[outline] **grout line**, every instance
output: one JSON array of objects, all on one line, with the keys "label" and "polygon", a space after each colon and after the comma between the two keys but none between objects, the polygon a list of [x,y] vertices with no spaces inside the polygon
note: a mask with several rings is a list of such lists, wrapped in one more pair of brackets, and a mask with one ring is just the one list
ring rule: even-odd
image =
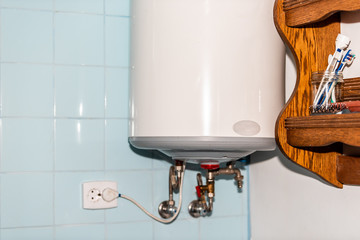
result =
[{"label": "grout line", "polygon": [[[42,171],[0,171],[0,174],[4,174],[2,175],[9,174],[7,175],[16,174],[36,174],[55,173],[104,173],[105,175],[105,171],[103,170],[53,170],[55,171],[51,170],[49,171],[46,170]],[[144,169],[146,168],[142,169],[134,169],[114,170],[108,170],[107,173],[150,173],[154,172],[150,169]]]},{"label": "grout line", "polygon": [[155,237],[155,221],[150,222],[152,223],[152,240],[156,240]]},{"label": "grout line", "polygon": [[30,229],[28,228],[35,229],[47,228],[64,227],[73,227],[80,226],[97,225],[104,225],[104,222],[96,222],[92,223],[81,223],[69,224],[45,225],[27,226],[8,227],[1,228],[0,230],[4,230],[21,229]]},{"label": "grout line", "polygon": [[103,170],[52,170],[48,171],[44,170],[45,171],[1,171],[0,174],[9,174],[7,175],[16,174],[37,174],[54,173],[88,173],[103,172]]},{"label": "grout line", "polygon": [[148,223],[156,221],[151,219],[152,218],[148,218],[145,220],[138,220],[122,221],[116,221],[108,223],[108,225],[126,224],[131,223]]},{"label": "grout line", "polygon": [[[246,179],[245,179],[247,182],[246,186],[247,188],[247,221],[248,224],[247,229],[248,239],[250,240],[251,238],[251,223],[250,206],[250,173],[250,167],[248,162],[248,165],[245,166],[246,174]],[[250,157],[251,159],[251,154]]]},{"label": "grout line", "polygon": [[[2,117],[3,111],[2,102],[3,104],[2,95],[2,76],[2,64],[0,64],[0,172],[2,168],[2,157],[3,139],[3,122]],[[2,24],[1,26],[2,20],[2,9],[0,9],[0,61],[1,63],[2,55]],[[0,175],[0,196],[2,196],[2,189],[1,184],[2,180]],[[2,225],[2,216],[0,213],[0,228]],[[0,197],[0,208],[1,210],[2,203]],[[2,0],[0,0],[0,6],[2,6]],[[2,238],[1,234],[1,230],[0,233],[0,239]]]},{"label": "grout line", "polygon": [[[104,230],[104,240],[108,240],[108,223],[107,225],[106,221],[105,219]],[[106,216],[106,211],[105,214]]]},{"label": "grout line", "polygon": [[56,3],[55,0],[52,0],[53,9],[52,10],[52,28],[53,26],[52,33],[52,43],[53,47],[52,52],[52,60],[53,80],[52,78],[53,84],[53,136],[53,187],[53,240],[57,239],[56,238],[56,226],[55,228],[56,220],[56,213],[55,209],[56,203],[56,170],[56,129],[57,125],[56,116],[56,77],[55,52],[55,7]]},{"label": "grout line", "polygon": [[[107,93],[106,89],[107,83],[107,78],[106,69],[104,66],[103,71],[103,82],[104,106],[104,110],[103,114],[104,120],[104,129],[103,144],[104,156],[103,160],[103,164],[104,172],[106,169],[106,157],[107,159],[106,151],[107,147],[106,146],[106,141],[107,133],[106,135],[107,121],[106,115],[107,109]],[[103,63],[105,67],[106,65],[106,27],[105,8],[106,8],[105,4],[105,0],[103,0]]]},{"label": "grout line", "polygon": [[130,67],[129,66],[111,65],[104,65],[86,64],[74,64],[68,63],[70,64],[59,63],[55,63],[55,60],[53,63],[45,62],[31,62],[13,61],[0,61],[0,63],[5,64],[20,64],[39,65],[50,65],[68,67],[96,67],[101,68],[105,67],[106,68],[125,69],[130,69]]},{"label": "grout line", "polygon": [[[152,213],[157,212],[159,211],[154,211],[155,200],[154,197],[155,186],[154,182],[154,176],[156,173],[153,168],[153,160],[151,159],[148,160],[152,160],[151,169],[151,199],[152,205],[151,203]],[[157,221],[152,221],[152,239],[155,240],[156,240],[156,233],[155,235],[156,225]]]},{"label": "grout line", "polygon": [[[2,89],[2,80],[1,75],[2,71],[2,66],[1,62],[2,62],[2,31],[2,25],[1,23],[3,22],[2,19],[2,9],[0,9],[0,113],[0,117],[2,117],[3,111],[3,106]],[[0,7],[2,3],[1,1],[3,0],[0,0]]]},{"label": "grout line", "polygon": [[56,160],[55,162],[56,154],[56,120],[54,120],[53,123],[53,174],[52,172],[53,178],[53,239],[55,240],[56,238],[56,231],[55,227],[56,219],[56,213],[55,209],[56,203],[56,170],[55,172],[56,166]]},{"label": "grout line", "polygon": [[106,146],[107,128],[107,120],[104,116],[103,125],[103,152],[102,156],[103,154],[103,170],[105,175],[106,168],[107,164],[106,166],[106,160],[107,156],[106,152],[107,148]]},{"label": "grout line", "polygon": [[[55,58],[55,13],[53,10],[53,14],[52,19],[53,20],[52,25],[53,29],[52,30],[52,46],[53,44],[52,55],[53,60],[52,62],[53,80],[52,78],[53,84],[53,119],[55,119],[56,115],[56,79]],[[53,8],[55,5],[55,0],[53,0]]]},{"label": "grout line", "polygon": [[[2,179],[0,175],[0,195],[1,196],[3,195],[2,194]],[[2,216],[0,213],[0,240],[1,238],[1,232],[2,220]],[[0,196],[0,199],[0,208],[2,205],[1,197]],[[0,131],[2,130],[1,123],[1,118],[0,121]],[[0,137],[1,141],[0,143],[1,143],[3,142],[1,138]],[[0,150],[2,150],[1,148],[0,146]]]},{"label": "grout line", "polygon": [[[53,84],[53,117],[52,115],[53,123],[53,171],[54,173],[56,168],[55,164],[56,146],[56,99],[56,73],[55,64],[54,66],[55,60],[55,3],[56,5],[55,0],[52,0],[53,9],[52,14],[53,14],[52,19],[53,20],[52,25],[53,29],[52,30],[52,38],[53,36],[52,43],[53,47],[52,52],[53,56],[52,57],[53,62],[52,60],[53,80],[52,78]],[[54,200],[55,198],[55,184],[54,186]]]},{"label": "grout line", "polygon": [[[154,172],[151,168],[151,207],[152,211],[150,211],[154,213],[154,193],[153,195],[154,191]],[[155,222],[156,221],[152,222],[152,239],[155,240]]]},{"label": "grout line", "polygon": [[[105,51],[106,47],[105,36],[105,0],[103,0],[103,66],[104,64],[103,71],[103,80],[102,78],[103,83],[104,103],[103,101],[104,106],[104,110],[103,114],[104,120],[103,145],[103,167],[104,177],[103,177],[105,180],[106,170],[107,156],[106,152],[107,148],[106,144],[107,128],[107,123],[106,114],[107,108],[106,110],[107,105],[106,84],[106,69],[105,65],[106,61],[105,59],[106,55]],[[108,233],[107,215],[107,211],[104,211],[104,240],[106,240],[109,238]]]},{"label": "grout line", "polygon": [[103,65],[106,66],[106,22],[105,5],[105,1],[103,1],[103,9],[104,7],[103,12],[104,10],[103,17]]},{"label": "grout line", "polygon": [[123,15],[109,14],[92,12],[80,11],[62,10],[56,10],[55,7],[53,11],[53,9],[41,9],[35,8],[17,7],[1,7],[1,9],[8,10],[21,10],[25,11],[44,12],[52,12],[64,14],[76,14],[91,15],[95,15],[102,16],[102,15],[114,17],[123,18],[130,18],[130,16],[128,15]]},{"label": "grout line", "polygon": [[197,221],[198,227],[198,240],[201,240],[201,224],[202,218],[201,218]]},{"label": "grout line", "polygon": [[[0,118],[5,119],[36,119],[41,120],[39,119],[46,120],[46,119],[53,120],[105,120],[105,118],[101,117],[50,117],[32,116],[3,116]],[[106,118],[106,120],[128,120],[128,118],[124,117],[118,117],[120,118],[114,117],[108,117],[110,118]]]},{"label": "grout line", "polygon": [[[74,227],[79,226],[98,225],[105,225],[105,222],[94,222],[92,223],[78,223],[64,224],[44,225],[27,226],[7,227],[1,228],[1,230],[24,229],[30,229],[28,228],[35,229],[47,228],[58,227]],[[107,224],[109,225],[125,224],[132,223],[145,223],[154,222],[153,220],[149,219],[145,220],[139,220],[123,221],[111,222]],[[104,210],[99,210],[102,211]]]},{"label": "grout line", "polygon": [[24,229],[36,229],[51,228],[54,226],[52,225],[40,225],[36,226],[25,226],[9,227],[5,227],[0,229],[1,230],[9,230]]},{"label": "grout line", "polygon": [[[121,224],[136,223],[150,223],[148,222],[154,223],[152,224],[157,223],[156,221],[149,218],[146,219],[125,221],[117,221],[106,223],[102,221],[98,222],[88,223],[79,223],[63,224],[43,225],[25,226],[7,227],[1,228],[1,230],[8,229],[8,230],[15,229],[26,229],[30,228],[35,229],[45,228],[60,227],[74,227],[78,226],[97,225],[106,225],[104,224],[113,225]],[[196,219],[189,217],[190,218],[182,219],[177,219],[181,221],[193,220],[197,221],[200,230],[200,222],[205,220],[207,220],[202,218]],[[233,216],[227,216],[230,217],[243,217],[240,215],[235,215]],[[217,219],[226,218],[228,217],[214,217],[214,219]],[[107,211],[105,210],[99,210],[102,211]]]}]

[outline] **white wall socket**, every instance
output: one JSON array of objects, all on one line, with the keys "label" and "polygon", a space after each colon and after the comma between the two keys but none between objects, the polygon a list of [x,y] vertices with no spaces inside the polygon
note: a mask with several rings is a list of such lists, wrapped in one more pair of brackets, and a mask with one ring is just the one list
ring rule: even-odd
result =
[{"label": "white wall socket", "polygon": [[109,188],[114,190],[117,191],[117,184],[116,182],[108,181],[94,181],[92,182],[87,182],[83,183],[82,187],[83,189],[83,208],[86,209],[104,209],[117,207],[117,199],[112,200],[114,201],[109,202],[105,201],[102,197],[102,193],[104,189]]}]

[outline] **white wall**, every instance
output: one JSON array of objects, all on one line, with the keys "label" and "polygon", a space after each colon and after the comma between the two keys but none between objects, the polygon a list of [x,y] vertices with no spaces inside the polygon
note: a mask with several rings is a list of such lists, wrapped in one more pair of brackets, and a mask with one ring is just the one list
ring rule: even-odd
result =
[{"label": "white wall", "polygon": [[[251,234],[253,240],[276,239],[297,239],[301,240],[316,239],[360,239],[360,187],[354,186],[346,186],[342,189],[335,188],[325,183],[315,175],[290,161],[283,156],[278,149],[273,152],[254,153],[250,167],[250,200],[251,222]],[[352,39],[351,47],[356,53],[360,54],[360,12],[342,14],[341,32]],[[291,94],[296,78],[295,68],[290,56],[288,55],[286,61],[287,66],[286,79],[286,94],[288,98]],[[360,59],[358,58],[351,67],[344,72],[345,77],[351,77],[360,76]]]}]

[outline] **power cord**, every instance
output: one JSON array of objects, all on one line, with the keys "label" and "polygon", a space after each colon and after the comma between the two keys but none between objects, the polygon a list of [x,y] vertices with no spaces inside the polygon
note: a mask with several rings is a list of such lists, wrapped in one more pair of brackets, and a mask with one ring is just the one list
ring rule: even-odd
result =
[{"label": "power cord", "polygon": [[168,219],[162,219],[155,216],[149,212],[142,206],[132,198],[120,193],[113,189],[109,188],[104,189],[102,193],[102,197],[105,201],[110,202],[118,198],[123,198],[128,200],[134,204],[150,217],[159,222],[167,224],[173,222],[177,217],[181,210],[182,202],[182,194],[183,182],[185,170],[185,163],[184,161],[183,167],[183,171],[181,172],[181,176],[179,188],[179,205],[177,210],[174,216]]}]

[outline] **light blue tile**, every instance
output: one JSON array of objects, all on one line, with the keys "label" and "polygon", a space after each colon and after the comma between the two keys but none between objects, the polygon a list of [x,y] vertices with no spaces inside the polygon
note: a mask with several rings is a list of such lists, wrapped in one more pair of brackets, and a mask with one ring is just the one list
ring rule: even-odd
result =
[{"label": "light blue tile", "polygon": [[96,223],[104,223],[104,210],[88,210],[82,208],[82,183],[92,181],[104,180],[104,173],[83,173],[80,172],[76,173],[55,173],[55,224],[73,224]]},{"label": "light blue tile", "polygon": [[2,229],[1,232],[1,236],[0,238],[6,240],[21,240],[25,239],[30,240],[48,240],[53,238],[53,228],[51,227],[47,227],[45,228],[24,228],[6,229]]},{"label": "light blue tile", "polygon": [[104,170],[104,120],[84,120],[62,119],[58,119],[56,122],[55,145],[55,170]]},{"label": "light blue tile", "polygon": [[166,155],[158,151],[154,151],[154,155],[153,156],[154,160],[152,161],[153,169],[169,169],[169,168],[173,163],[172,159]]},{"label": "light blue tile", "polygon": [[127,118],[128,116],[129,92],[129,69],[125,68],[107,68],[106,71],[106,117],[115,118]]},{"label": "light blue tile", "polygon": [[1,11],[1,57],[2,61],[13,61],[36,62],[52,62],[53,56],[53,39],[52,28],[53,16],[52,12],[40,12],[23,10],[3,9]]},{"label": "light blue tile", "polygon": [[76,14],[68,13],[57,13],[55,16],[55,63],[74,64],[81,64],[104,65],[104,22],[103,16],[99,15]]},{"label": "light blue tile", "polygon": [[65,66],[61,67],[56,67],[55,72],[55,84],[56,106],[56,117],[90,117],[99,118],[104,117],[105,100],[104,89],[104,69],[100,67],[86,67]]},{"label": "light blue tile", "polygon": [[55,0],[55,9],[59,11],[66,11],[79,12],[92,13],[96,13],[100,14],[104,13],[104,0]]},{"label": "light blue tile", "polygon": [[105,0],[105,13],[110,15],[129,16],[130,14],[130,0]]},{"label": "light blue tile", "polygon": [[154,222],[154,239],[159,240],[184,240],[182,239],[191,240],[198,240],[199,238],[199,219],[189,219],[179,220],[179,219],[170,224],[164,224],[156,222]]},{"label": "light blue tile", "polygon": [[210,240],[229,239],[248,240],[248,220],[247,216],[239,216],[237,217],[212,218],[214,217],[200,219],[200,240]]},{"label": "light blue tile", "polygon": [[130,34],[129,27],[129,18],[113,17],[105,17],[105,28],[106,50],[105,48],[106,54],[106,65],[117,66],[129,66],[129,38],[130,40],[129,32]]},{"label": "light blue tile", "polygon": [[1,171],[49,171],[53,170],[53,119],[2,119],[2,131],[1,142],[2,146],[1,157]]},{"label": "light blue tile", "polygon": [[128,136],[127,132],[128,128],[128,120],[124,119],[119,120],[106,120],[106,170],[119,170],[142,169],[152,169],[152,151],[144,151],[138,150],[130,146],[128,142]]},{"label": "light blue tile", "polygon": [[117,240],[121,239],[132,240],[152,240],[153,235],[152,222],[150,221],[148,222],[136,222],[132,223],[112,224],[108,224],[107,227],[107,240]]},{"label": "light blue tile", "polygon": [[53,6],[53,0],[2,0],[1,3],[2,7],[20,8],[37,9],[48,10],[52,10]]},{"label": "light blue tile", "polygon": [[53,86],[52,67],[46,65],[24,64],[1,64],[1,85],[2,105],[3,109],[2,114],[4,116],[21,116],[44,117],[53,117]]},{"label": "light blue tile", "polygon": [[96,224],[96,225],[71,226],[64,226],[56,227],[56,233],[55,240],[104,240],[105,238],[105,226]]},{"label": "light blue tile", "polygon": [[[107,172],[105,175],[105,179],[112,181],[116,181],[118,184],[118,189],[119,193],[123,194],[132,198],[140,204],[147,210],[152,213],[157,214],[157,212],[152,207],[152,177],[150,172],[144,171],[131,171],[127,172]],[[119,222],[138,221],[146,221],[150,219],[146,214],[142,212],[139,208],[129,201],[120,197],[118,200],[118,207],[111,209],[107,209],[105,213],[106,215],[106,221],[109,223]]]},{"label": "light blue tile", "polygon": [[49,173],[24,173],[22,174],[6,174],[1,177],[1,192],[0,196],[1,212],[1,228],[19,227],[40,226],[53,225],[53,176]]}]

